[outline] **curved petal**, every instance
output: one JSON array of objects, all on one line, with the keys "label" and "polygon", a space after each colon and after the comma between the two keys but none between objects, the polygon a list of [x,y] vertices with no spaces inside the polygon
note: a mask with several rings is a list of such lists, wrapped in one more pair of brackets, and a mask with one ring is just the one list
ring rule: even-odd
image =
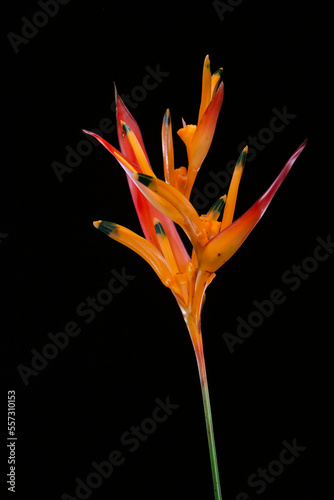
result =
[{"label": "curved petal", "polygon": [[218,235],[211,239],[201,252],[199,258],[200,268],[210,272],[214,272],[226,262],[239,248],[261,218],[268,207],[278,189],[286,177],[292,166],[306,145],[306,141],[304,141],[290,158],[280,173],[267,191],[240,217],[232,224],[218,234]]},{"label": "curved petal", "polygon": [[97,140],[117,159],[122,166],[122,167],[126,167],[128,169],[127,173],[129,173],[128,171],[132,172],[136,172],[140,171],[139,166],[134,163],[130,160],[129,160],[121,153],[109,143],[104,139],[100,136],[92,132],[85,130],[83,130],[83,132],[94,137]]},{"label": "curved petal", "polygon": [[172,128],[170,111],[171,110],[167,109],[163,119],[162,126],[161,136],[162,146],[163,159],[164,169],[164,174],[166,182],[170,184],[175,186],[174,171],[174,152],[172,132]]},{"label": "curved petal", "polygon": [[183,218],[179,210],[168,201],[160,195],[157,191],[153,190],[151,184],[155,178],[142,174],[138,173],[134,173],[132,177],[133,182],[136,186],[142,193],[145,197],[147,201],[163,214],[165,216],[169,218],[181,226],[182,226],[183,222]]},{"label": "curved petal", "polygon": [[111,238],[123,244],[141,256],[153,269],[164,285],[172,289],[176,293],[181,293],[175,279],[164,258],[155,246],[139,235],[123,226],[106,221],[97,221],[93,223],[95,227]]},{"label": "curved petal", "polygon": [[[131,182],[129,176],[127,177],[130,191],[137,214],[145,237],[150,241],[159,249],[159,245],[154,228],[154,218],[158,218],[163,225],[167,235],[173,247],[174,255],[180,270],[184,271],[186,266],[190,259],[188,254],[173,222],[153,206],[146,198],[133,182]],[[118,94],[115,87],[116,117],[118,138],[121,151],[126,158],[131,161],[139,167],[136,157],[135,153],[123,131],[121,122],[125,122],[130,127],[136,138],[147,160],[148,164],[150,164],[140,129],[136,121]],[[140,172],[140,167],[136,170]]]},{"label": "curved petal", "polygon": [[211,73],[210,60],[208,54],[204,60],[202,76],[202,88],[201,101],[198,119],[198,123],[199,123],[204,113],[208,106],[211,101]]},{"label": "curved petal", "polygon": [[161,252],[165,258],[171,271],[174,276],[178,274],[179,270],[170,244],[168,238],[162,225],[160,221],[155,217],[154,223],[155,229],[159,243]]},{"label": "curved petal", "polygon": [[187,186],[185,194],[187,198],[189,198],[197,173],[203,162],[210,148],[215,130],[224,95],[224,83],[221,81],[216,93],[203,115],[194,133],[187,150],[189,163],[188,172]]},{"label": "curved petal", "polygon": [[228,192],[222,220],[220,232],[231,224],[232,224],[233,220],[237,197],[240,182],[244,168],[246,160],[246,156],[248,151],[248,146],[245,146],[240,155],[235,166],[230,185]]},{"label": "curved petal", "polygon": [[211,99],[213,98],[215,94],[223,72],[223,68],[220,68],[212,75],[211,80]]},{"label": "curved petal", "polygon": [[127,175],[130,191],[137,214],[144,234],[146,239],[159,248],[159,244],[154,227],[154,219],[157,218],[163,223],[166,233],[173,246],[174,255],[180,269],[183,273],[190,258],[173,222],[148,201],[147,199],[137,187],[133,181],[130,173],[137,172],[140,167],[128,159],[120,152],[101,137],[94,133],[84,130],[84,132],[96,138],[117,160]]},{"label": "curved petal", "polygon": [[175,222],[181,226],[188,236],[195,248],[197,248],[199,244],[203,246],[207,243],[208,239],[202,223],[196,211],[190,202],[174,187],[157,178],[138,173],[132,173],[135,182],[139,182],[142,186],[140,188],[149,200]]},{"label": "curved petal", "polygon": [[145,155],[148,163],[149,163],[149,159],[145,148],[141,132],[137,122],[133,117],[129,110],[128,110],[120,96],[117,93],[116,86],[115,89],[116,115],[117,131],[119,144],[121,151],[125,157],[137,165],[136,156],[128,140],[125,135],[122,127],[121,122],[124,122],[131,128]]},{"label": "curved petal", "polygon": [[147,156],[143,148],[138,140],[136,136],[128,124],[121,120],[120,123],[123,129],[123,133],[129,142],[134,153],[136,161],[134,163],[139,166],[139,171],[145,174],[155,176],[148,161]]},{"label": "curved petal", "polygon": [[189,161],[195,169],[199,165],[201,165],[210,147],[213,138],[224,95],[224,83],[221,82],[214,97],[206,109],[198,125],[191,142],[190,148]]}]

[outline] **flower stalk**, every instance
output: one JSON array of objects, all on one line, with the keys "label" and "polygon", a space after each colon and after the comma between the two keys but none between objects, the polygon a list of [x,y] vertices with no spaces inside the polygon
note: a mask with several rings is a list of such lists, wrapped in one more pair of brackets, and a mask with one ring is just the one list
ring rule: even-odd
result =
[{"label": "flower stalk", "polygon": [[193,344],[195,352],[201,388],[203,403],[209,452],[212,477],[214,493],[214,500],[222,500],[220,480],[214,433],[212,416],[208,384],[202,337],[200,325],[195,325],[192,316],[188,314],[185,319],[190,335],[193,340]]},{"label": "flower stalk", "polygon": [[[202,81],[202,93],[197,125],[189,124],[182,120],[183,127],[177,131],[187,150],[188,166],[175,167],[171,117],[169,109],[164,115],[161,132],[163,165],[165,180],[158,179],[151,167],[138,124],[116,92],[116,118],[120,152],[104,139],[92,132],[84,131],[96,138],[116,159],[126,173],[132,198],[137,212],[144,236],[137,234],[121,225],[103,220],[94,222],[94,226],[111,238],[123,244],[141,256],[151,267],[165,286],[171,290],[179,306],[188,329],[195,353],[201,385],[215,500],[222,499],[208,385],[201,328],[201,316],[206,290],[213,279],[217,270],[229,260],[243,243],[261,218],[298,157],[306,145],[306,140],[298,147],[269,188],[242,216],[234,221],[234,216],[239,186],[245,165],[248,147],[245,147],[238,158],[227,195],[223,193],[206,214],[199,215],[189,199],[198,172],[210,148],[224,96],[224,85],[221,81],[222,68],[212,74],[208,55],[204,61]],[[175,223],[182,229],[192,244],[192,253],[189,255],[176,228]]]}]

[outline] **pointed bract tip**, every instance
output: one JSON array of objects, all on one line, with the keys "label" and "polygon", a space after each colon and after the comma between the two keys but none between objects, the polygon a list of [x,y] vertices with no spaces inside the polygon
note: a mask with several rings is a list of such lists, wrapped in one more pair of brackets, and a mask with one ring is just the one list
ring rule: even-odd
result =
[{"label": "pointed bract tip", "polygon": [[297,155],[297,157],[299,156],[306,146],[308,142],[308,138],[306,138],[299,146],[295,152],[293,156]]},{"label": "pointed bract tip", "polygon": [[116,111],[116,113],[119,106],[119,108],[123,107],[126,108],[126,107],[122,99],[118,93],[116,87],[115,83],[115,97]]},{"label": "pointed bract tip", "polygon": [[98,221],[94,221],[93,223],[94,227],[98,229],[102,221],[100,220]]},{"label": "pointed bract tip", "polygon": [[248,146],[246,145],[240,154],[240,155],[237,161],[236,165],[241,165],[239,166],[244,167],[246,162],[246,158],[248,150]]},{"label": "pointed bract tip", "polygon": [[212,74],[214,75],[219,75],[221,77],[223,73],[223,69],[222,67],[220,68],[216,71]]},{"label": "pointed bract tip", "polygon": [[101,220],[96,222],[97,225],[94,224],[96,223],[93,223],[95,227],[104,233],[109,236],[118,226],[115,224],[111,222]]},{"label": "pointed bract tip", "polygon": [[226,201],[226,195],[222,196],[217,200],[215,202],[209,210],[208,213],[208,215],[213,214],[215,215],[215,220],[218,220],[219,216],[221,213],[225,205]]},{"label": "pointed bract tip", "polygon": [[169,126],[171,121],[171,116],[169,108],[167,108],[167,109],[164,116],[164,120],[167,126]]}]

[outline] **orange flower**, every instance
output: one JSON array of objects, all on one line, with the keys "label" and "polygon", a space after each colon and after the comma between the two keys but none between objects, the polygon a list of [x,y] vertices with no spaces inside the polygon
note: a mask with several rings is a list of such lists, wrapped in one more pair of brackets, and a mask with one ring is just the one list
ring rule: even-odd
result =
[{"label": "orange flower", "polygon": [[[116,158],[127,175],[132,196],[145,237],[139,235],[117,224],[104,221],[94,222],[95,226],[112,238],[126,245],[144,258],[156,272],[163,284],[172,290],[187,323],[191,317],[196,326],[196,333],[190,332],[195,347],[199,328],[201,311],[205,290],[214,277],[216,272],[237,250],[260,219],[295,161],[305,146],[306,140],[294,153],[271,186],[257,202],[237,220],[233,221],[238,189],[245,163],[248,149],[247,145],[242,151],[236,164],[227,196],[222,196],[206,214],[200,216],[189,200],[189,187],[193,185],[194,180],[211,144],[223,98],[223,83],[219,83],[222,72],[221,68],[211,76],[209,56],[206,56],[203,68],[202,96],[199,114],[198,125],[186,125],[177,132],[186,145],[189,163],[188,168],[182,167],[175,169],[171,117],[168,109],[162,121],[162,147],[165,181],[158,179],[151,168],[138,125],[116,92],[118,135],[122,153],[117,150],[102,138],[91,132],[86,132],[101,142]],[[191,259],[185,248],[173,222],[179,225],[187,235],[193,247]],[[218,220],[222,212],[222,221]]]},{"label": "orange flower", "polygon": [[[112,238],[133,250],[148,262],[165,286],[171,289],[181,310],[189,331],[195,352],[201,379],[216,499],[221,498],[210,407],[205,368],[200,319],[206,289],[213,279],[217,270],[237,251],[264,213],[295,161],[306,145],[306,140],[302,143],[288,161],[267,191],[238,219],[233,220],[239,185],[245,164],[248,148],[244,148],[237,161],[227,195],[221,196],[206,214],[199,215],[189,200],[190,194],[198,171],[211,145],[223,99],[224,87],[221,80],[222,68],[211,75],[209,56],[204,60],[202,83],[202,95],[197,125],[186,125],[183,121],[183,127],[177,132],[187,147],[188,166],[175,168],[171,117],[168,109],[165,113],[162,124],[162,150],[165,181],[157,178],[150,165],[138,125],[116,92],[118,136],[121,152],[93,132],[85,132],[93,136],[111,152],[125,171],[134,203],[145,238],[118,224],[101,220],[94,222],[94,226]],[[192,243],[192,256],[188,255],[174,224],[179,225]]]}]

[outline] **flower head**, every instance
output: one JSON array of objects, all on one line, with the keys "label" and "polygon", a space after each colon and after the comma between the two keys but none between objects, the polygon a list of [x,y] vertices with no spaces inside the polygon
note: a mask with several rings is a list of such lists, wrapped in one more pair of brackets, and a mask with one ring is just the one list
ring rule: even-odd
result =
[{"label": "flower head", "polygon": [[[187,147],[188,166],[175,168],[171,115],[167,109],[162,122],[162,151],[165,180],[158,179],[151,167],[140,130],[137,123],[116,92],[117,116],[117,129],[121,151],[117,150],[101,137],[91,132],[86,132],[100,141],[117,160],[126,173],[133,201],[144,233],[144,237],[118,224],[105,221],[94,222],[94,226],[109,236],[135,251],[149,263],[164,285],[171,289],[180,307],[188,326],[192,323],[197,328],[189,328],[193,343],[196,350],[202,306],[206,288],[215,276],[215,272],[235,253],[261,218],[295,161],[306,145],[306,141],[296,150],[267,191],[238,219],[234,220],[234,215],[239,185],[245,165],[248,148],[244,148],[237,161],[228,192],[219,198],[206,214],[199,215],[189,200],[190,194],[198,171],[211,145],[223,99],[224,86],[221,81],[222,69],[211,75],[209,56],[204,61],[202,81],[202,94],[197,125],[187,125],[183,120],[183,126],[177,133]],[[191,257],[185,248],[174,223],[180,226],[191,242],[192,252]]]}]

